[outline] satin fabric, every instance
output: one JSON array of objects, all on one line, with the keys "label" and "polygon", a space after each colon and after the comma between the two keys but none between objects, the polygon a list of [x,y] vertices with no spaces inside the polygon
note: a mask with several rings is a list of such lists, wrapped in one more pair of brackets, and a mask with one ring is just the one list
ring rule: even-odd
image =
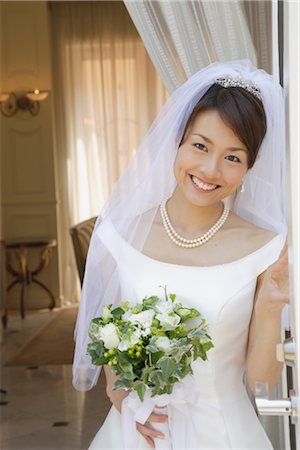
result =
[{"label": "satin fabric", "polygon": [[[193,362],[193,380],[190,384],[191,395],[187,395],[184,409],[188,414],[178,412],[184,432],[184,440],[179,440],[171,424],[173,450],[194,449],[226,449],[269,450],[273,448],[255,412],[247,394],[243,381],[249,325],[251,317],[257,277],[278,259],[285,240],[285,234],[279,234],[262,247],[245,257],[229,263],[211,266],[188,266],[165,263],[144,255],[132,247],[120,235],[108,220],[101,228],[101,239],[118,263],[118,272],[121,282],[121,299],[137,302],[149,295],[163,295],[161,287],[166,285],[169,293],[176,293],[178,300],[186,306],[197,308],[207,320],[214,347],[208,353],[208,361],[197,360]],[[89,450],[112,449],[124,449],[128,441],[122,432],[121,416],[116,409],[112,407],[105,422],[90,445]],[[139,450],[151,448],[135,429],[136,440],[133,448]],[[179,421],[175,411],[171,420]]]}]

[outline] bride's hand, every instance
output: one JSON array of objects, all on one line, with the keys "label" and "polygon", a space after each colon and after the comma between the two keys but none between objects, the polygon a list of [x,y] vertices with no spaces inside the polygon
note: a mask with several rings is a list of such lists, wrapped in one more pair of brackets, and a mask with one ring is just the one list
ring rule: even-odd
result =
[{"label": "bride's hand", "polygon": [[288,247],[287,240],[277,261],[268,268],[264,274],[262,282],[259,291],[256,307],[270,312],[275,311],[281,311],[286,304],[289,303],[289,283],[288,260]]},{"label": "bride's hand", "polygon": [[[143,426],[141,423],[136,422],[136,428],[145,439],[149,445],[153,448],[155,448],[155,444],[153,439],[156,438],[162,439],[164,438],[164,434],[152,427],[151,422],[158,423],[163,423],[168,422],[168,415],[164,414],[159,414],[152,412]],[[158,409],[162,407],[156,406],[154,407]]]},{"label": "bride's hand", "polygon": [[[162,423],[168,421],[168,416],[164,414],[159,414],[152,412],[148,418],[144,425],[136,422],[136,427],[137,429],[145,439],[151,447],[155,448],[155,444],[153,438],[164,438],[164,434],[156,430],[151,426],[151,422]],[[108,396],[111,402],[118,411],[121,414],[122,401],[129,395],[130,391],[126,391],[122,389],[116,390],[112,390],[111,384],[108,384],[106,390]],[[156,410],[160,408],[159,406],[155,406]]]},{"label": "bride's hand", "polygon": [[109,398],[111,402],[118,411],[118,412],[122,413],[121,412],[122,401],[129,395],[130,391],[125,391],[124,389],[112,390],[113,389],[109,386],[107,386],[106,391]]}]

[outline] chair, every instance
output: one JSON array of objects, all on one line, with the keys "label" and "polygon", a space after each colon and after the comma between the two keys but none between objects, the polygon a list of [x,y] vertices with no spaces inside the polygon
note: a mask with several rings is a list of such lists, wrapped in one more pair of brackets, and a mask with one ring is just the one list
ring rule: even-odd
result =
[{"label": "chair", "polygon": [[97,217],[93,217],[76,225],[70,228],[70,232],[72,240],[76,261],[79,276],[81,285],[82,286],[85,268],[87,254],[90,240],[92,233]]}]

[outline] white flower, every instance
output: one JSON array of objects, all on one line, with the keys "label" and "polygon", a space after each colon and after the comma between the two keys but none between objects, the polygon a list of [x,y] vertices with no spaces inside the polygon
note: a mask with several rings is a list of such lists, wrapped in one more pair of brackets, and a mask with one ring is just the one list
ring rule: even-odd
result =
[{"label": "white flower", "polygon": [[132,310],[130,309],[126,311],[122,316],[122,320],[126,322],[128,321],[132,314]]},{"label": "white flower", "polygon": [[124,339],[119,343],[118,348],[121,351],[127,351],[130,346],[133,345],[137,344],[141,336],[141,331],[137,329],[135,330],[134,330],[129,339]]},{"label": "white flower", "polygon": [[103,341],[104,342],[104,346],[108,349],[116,348],[119,344],[120,340],[118,336],[116,326],[112,323],[110,323],[100,328],[97,337]]},{"label": "white flower", "polygon": [[172,330],[176,328],[179,323],[181,319],[177,314],[173,313],[165,313],[161,314],[157,314],[156,318],[160,321],[161,326],[166,330]]},{"label": "white flower", "polygon": [[155,344],[158,349],[164,352],[169,352],[172,347],[172,345],[170,339],[167,337],[159,336],[155,343]]},{"label": "white flower", "polygon": [[123,340],[119,343],[118,348],[121,351],[127,351],[130,346],[130,342],[127,340]]},{"label": "white flower", "polygon": [[147,310],[136,314],[132,314],[130,315],[132,316],[128,317],[128,321],[134,324],[138,324],[142,326],[142,327],[146,329],[151,327],[153,318],[155,313],[153,310]]},{"label": "white flower", "polygon": [[141,336],[147,336],[151,334],[151,328],[146,328],[143,330],[141,330]]},{"label": "white flower", "polygon": [[165,301],[167,300],[162,300],[155,305],[155,309],[160,313],[165,314],[163,313],[168,313],[172,311],[173,311],[173,304],[171,300]]}]

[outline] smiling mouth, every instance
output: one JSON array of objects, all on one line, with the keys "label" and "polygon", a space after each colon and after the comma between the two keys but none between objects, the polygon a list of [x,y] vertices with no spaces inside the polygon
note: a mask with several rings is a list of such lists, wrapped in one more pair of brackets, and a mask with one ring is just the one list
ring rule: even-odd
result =
[{"label": "smiling mouth", "polygon": [[213,191],[220,187],[220,185],[208,184],[203,182],[196,177],[192,175],[190,175],[192,182],[196,187],[202,191],[209,192]]}]

